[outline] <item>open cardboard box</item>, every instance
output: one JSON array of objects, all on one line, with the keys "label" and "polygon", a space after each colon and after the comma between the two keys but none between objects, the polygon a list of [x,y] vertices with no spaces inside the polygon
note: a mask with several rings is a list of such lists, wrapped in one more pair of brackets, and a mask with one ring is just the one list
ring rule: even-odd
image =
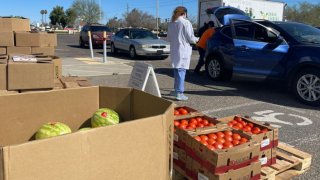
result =
[{"label": "open cardboard box", "polygon": [[[0,146],[0,180],[33,180],[37,179],[56,180],[77,180],[136,179],[169,179],[169,166],[172,153],[173,117],[173,103],[140,91],[129,88],[101,87],[86,87],[75,89],[68,89],[52,91],[0,96]],[[75,132],[81,127],[89,126],[89,120],[95,111],[103,107],[108,107],[119,113],[121,120],[121,124],[97,128],[86,131]],[[41,140],[32,140],[35,133],[40,126],[49,121],[58,121],[68,124],[75,133]]]},{"label": "open cardboard box", "polygon": [[0,56],[0,90],[6,90],[7,88],[7,58],[8,60],[7,56]]}]

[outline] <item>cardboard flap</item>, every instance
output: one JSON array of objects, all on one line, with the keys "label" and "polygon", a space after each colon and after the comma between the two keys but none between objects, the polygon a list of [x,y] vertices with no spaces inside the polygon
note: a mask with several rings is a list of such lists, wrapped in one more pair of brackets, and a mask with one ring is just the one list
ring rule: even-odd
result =
[{"label": "cardboard flap", "polygon": [[4,159],[3,155],[4,157],[3,150],[3,149],[0,145],[0,180],[4,180],[4,174],[5,176],[4,169]]}]

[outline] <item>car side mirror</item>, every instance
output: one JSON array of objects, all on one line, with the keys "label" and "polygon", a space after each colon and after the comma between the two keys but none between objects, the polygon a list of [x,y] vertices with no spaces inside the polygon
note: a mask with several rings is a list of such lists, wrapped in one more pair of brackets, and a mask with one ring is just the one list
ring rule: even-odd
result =
[{"label": "car side mirror", "polygon": [[129,39],[129,36],[123,36],[124,39]]}]

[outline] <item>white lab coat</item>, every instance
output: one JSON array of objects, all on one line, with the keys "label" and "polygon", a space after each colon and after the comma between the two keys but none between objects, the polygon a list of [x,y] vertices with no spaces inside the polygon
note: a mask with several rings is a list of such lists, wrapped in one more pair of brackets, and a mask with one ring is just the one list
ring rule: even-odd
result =
[{"label": "white lab coat", "polygon": [[189,20],[185,19],[185,18],[181,16],[174,22],[169,23],[167,35],[167,39],[170,43],[170,54],[172,66],[174,68],[180,68],[189,69],[192,51],[192,46],[191,48],[190,44],[194,44],[200,39],[196,37],[195,38],[192,26],[192,25]]}]

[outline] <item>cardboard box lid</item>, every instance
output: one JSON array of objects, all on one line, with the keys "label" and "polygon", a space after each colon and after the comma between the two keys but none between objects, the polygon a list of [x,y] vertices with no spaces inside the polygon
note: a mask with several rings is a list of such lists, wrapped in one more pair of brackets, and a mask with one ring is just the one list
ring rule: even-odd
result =
[{"label": "cardboard box lid", "polygon": [[30,31],[30,20],[26,18],[22,18],[8,17],[0,17],[0,32],[5,32],[22,31]]},{"label": "cardboard box lid", "polygon": [[[110,179],[169,179],[169,154],[170,138],[172,131],[173,107],[172,103],[165,100],[140,91],[129,88],[99,87],[84,88],[61,90],[5,96],[0,96],[1,115],[0,128],[0,144],[5,145],[3,149],[4,167],[7,179],[14,180],[22,179],[26,180],[41,179],[64,180],[77,179],[82,180],[95,179],[99,180]],[[51,119],[67,123],[74,131],[87,121],[99,107],[108,107],[117,111],[125,122],[117,125],[94,129],[87,131],[78,132],[58,137],[41,140],[26,142],[41,125]],[[10,129],[7,133],[1,129]],[[144,104],[141,108],[134,106],[138,106]],[[137,120],[127,121],[131,119]]]}]

